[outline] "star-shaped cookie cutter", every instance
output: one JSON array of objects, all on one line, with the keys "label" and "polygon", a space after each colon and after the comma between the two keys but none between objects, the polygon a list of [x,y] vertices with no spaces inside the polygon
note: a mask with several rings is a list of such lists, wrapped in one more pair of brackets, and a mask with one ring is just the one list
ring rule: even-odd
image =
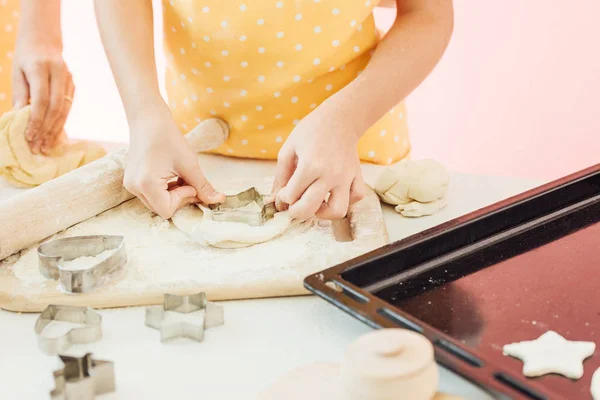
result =
[{"label": "star-shaped cookie cutter", "polygon": [[[58,354],[64,352],[73,344],[91,343],[102,339],[102,317],[92,309],[87,307],[83,307],[60,305],[49,305],[40,315],[37,320],[34,329],[37,336],[39,346],[42,351],[48,354]],[[43,330],[54,321],[68,322],[84,325],[81,327],[73,328],[63,335],[56,337],[43,337]]]},{"label": "star-shaped cookie cutter", "polygon": [[[199,341],[203,340],[205,330],[212,327],[223,325],[224,321],[224,316],[223,307],[214,303],[207,301],[205,293],[199,293],[187,296],[182,296],[171,294],[164,294],[164,304],[160,306],[147,307],[145,315],[145,325],[152,328],[159,330],[161,334],[161,343],[170,339],[184,337]],[[170,311],[180,313],[190,313],[198,311],[203,311],[198,321],[198,324],[192,324],[187,322],[165,323],[165,311]]]},{"label": "star-shaped cookie cutter", "polygon": [[[40,262],[40,272],[47,278],[59,281],[66,291],[70,293],[85,293],[94,289],[103,277],[122,267],[127,261],[127,255],[124,237],[116,235],[94,235],[90,236],[80,236],[58,239],[47,242],[38,247],[38,255]],[[68,270],[63,268],[63,263],[81,257],[93,257],[105,251],[112,251],[108,257],[95,264],[91,265],[87,268],[78,270]]]},{"label": "star-shaped cookie cutter", "polygon": [[[265,196],[261,195],[259,191],[254,187],[234,195],[227,196],[224,202],[208,206],[212,212],[212,217],[215,221],[232,222],[241,222],[253,226],[261,226],[268,220],[272,218],[277,211],[274,202],[265,202]],[[259,211],[245,209],[243,208],[255,202],[260,209]]]},{"label": "star-shaped cookie cutter", "polygon": [[81,357],[59,356],[64,366],[53,373],[55,382],[55,389],[50,392],[50,396],[52,400],[92,400],[97,396],[115,391],[115,384],[114,363],[107,361],[93,359],[91,352]]}]

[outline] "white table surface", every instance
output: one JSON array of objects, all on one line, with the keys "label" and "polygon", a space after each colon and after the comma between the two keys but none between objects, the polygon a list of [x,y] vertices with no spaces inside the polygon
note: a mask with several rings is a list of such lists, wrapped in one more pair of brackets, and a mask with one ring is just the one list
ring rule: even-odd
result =
[{"label": "white table surface", "polygon": [[[144,308],[131,308],[99,311],[103,318],[103,339],[97,343],[73,346],[67,354],[79,355],[92,351],[96,359],[112,360],[115,364],[117,392],[100,397],[104,399],[250,399],[284,373],[298,366],[319,361],[341,361],[346,345],[371,329],[315,296],[224,302],[226,325],[208,330],[203,343],[183,339],[161,345],[158,332],[144,326]],[[0,399],[45,399],[54,385],[51,372],[59,365],[56,356],[45,355],[38,349],[33,329],[37,314],[17,314],[0,310]],[[386,205],[383,212],[391,241],[397,240],[536,186],[536,182],[507,178],[458,174],[452,174],[447,207],[436,215],[417,219],[402,218]],[[488,395],[455,374],[442,368],[440,391],[460,395],[467,399],[491,399]],[[218,157],[208,157],[207,176],[231,172],[230,165],[244,166],[244,173],[264,173],[272,168],[272,164],[246,161],[232,164]],[[368,164],[364,169],[367,182],[372,182],[382,169]],[[0,182],[0,200],[17,192]]]}]

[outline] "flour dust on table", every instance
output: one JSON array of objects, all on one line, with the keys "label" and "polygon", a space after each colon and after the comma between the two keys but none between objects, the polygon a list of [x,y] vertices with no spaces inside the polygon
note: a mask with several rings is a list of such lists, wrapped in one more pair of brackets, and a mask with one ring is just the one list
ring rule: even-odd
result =
[{"label": "flour dust on table", "polygon": [[[373,192],[359,205],[353,223],[357,239],[352,242],[336,242],[331,221],[312,219],[301,223],[291,222],[283,235],[253,246],[235,249],[217,248],[200,244],[181,230],[147,210],[141,202],[134,199],[74,226],[48,239],[86,235],[124,235],[129,261],[121,270],[110,276],[106,283],[84,298],[87,305],[94,307],[109,307],[155,303],[166,290],[203,290],[210,298],[218,300],[306,294],[301,282],[308,275],[355,257],[387,243],[380,206]],[[60,291],[55,281],[45,279],[39,271],[37,246],[33,246],[16,256],[0,262],[0,285],[5,277],[12,277],[7,296],[21,309],[38,309],[47,301],[56,301]],[[271,178],[266,183],[242,181],[236,186],[229,182],[230,189],[218,188],[228,193],[236,193],[253,185],[262,192],[270,189]],[[62,299],[67,303],[81,301],[82,297],[69,296]]]}]

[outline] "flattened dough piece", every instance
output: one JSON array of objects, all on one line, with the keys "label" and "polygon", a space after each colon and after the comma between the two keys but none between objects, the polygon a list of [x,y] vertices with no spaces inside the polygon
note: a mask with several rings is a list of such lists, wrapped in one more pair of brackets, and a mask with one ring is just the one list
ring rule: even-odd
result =
[{"label": "flattened dough piece", "polygon": [[504,355],[512,356],[523,361],[523,375],[530,377],[535,377],[553,373],[559,374],[571,379],[578,379],[582,377],[584,372],[583,361],[594,353],[595,349],[595,343],[591,342],[577,341],[569,341],[559,334],[553,331],[548,331],[535,340],[519,342],[505,345],[503,348]]},{"label": "flattened dough piece", "polygon": [[591,393],[594,400],[600,400],[600,368],[598,368],[594,373],[591,380]]},{"label": "flattened dough piece", "polygon": [[265,242],[274,238],[284,233],[290,225],[292,220],[287,211],[276,213],[274,217],[261,226],[251,226],[243,223],[214,221],[211,214],[211,210],[200,205],[190,205],[178,211],[172,218],[172,221],[176,227],[188,235],[195,241],[201,244],[221,248],[234,248],[247,247],[256,244]]},{"label": "flattened dough piece", "polygon": [[0,176],[4,177],[8,182],[16,186],[29,187],[36,186],[104,156],[106,152],[100,145],[86,142],[69,143],[63,133],[58,145],[47,155],[32,153],[25,137],[25,133],[30,117],[30,105],[7,113],[0,118]]}]

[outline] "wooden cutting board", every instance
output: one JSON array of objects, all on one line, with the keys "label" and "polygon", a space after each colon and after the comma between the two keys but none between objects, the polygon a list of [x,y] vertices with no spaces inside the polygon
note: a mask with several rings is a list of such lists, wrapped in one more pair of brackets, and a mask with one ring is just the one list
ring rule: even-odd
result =
[{"label": "wooden cutting board", "polygon": [[[89,220],[82,222],[55,236],[60,237],[95,234],[121,234],[125,236],[129,261],[123,269],[110,277],[94,292],[76,295],[64,293],[55,281],[45,279],[39,272],[38,261],[35,246],[0,262],[0,308],[11,311],[28,312],[39,312],[49,304],[77,305],[104,308],[161,304],[165,293],[187,294],[203,290],[211,300],[227,300],[300,295],[309,293],[302,287],[304,277],[387,244],[388,238],[378,197],[370,190],[365,199],[351,207],[347,220],[352,238],[351,242],[336,241],[332,223],[316,220],[294,227],[286,234],[269,242],[247,248],[231,250],[208,248],[193,242],[170,223],[152,215],[136,200],[132,200]],[[204,156],[203,167],[212,183],[220,190],[231,194],[255,185],[264,192],[270,189],[270,180],[263,177],[273,175],[274,164],[243,161],[225,161],[221,158]]]}]

